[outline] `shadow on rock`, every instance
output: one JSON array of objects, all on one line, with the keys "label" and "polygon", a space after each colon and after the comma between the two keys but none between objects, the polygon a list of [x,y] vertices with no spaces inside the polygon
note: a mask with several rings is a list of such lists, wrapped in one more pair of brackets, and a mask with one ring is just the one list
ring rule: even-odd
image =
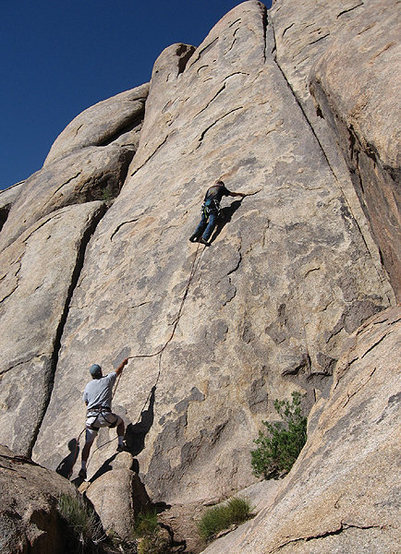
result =
[{"label": "shadow on rock", "polygon": [[74,466],[76,462],[79,452],[79,444],[76,438],[72,438],[68,443],[68,448],[70,452],[59,464],[56,469],[57,473],[68,479],[72,476]]},{"label": "shadow on rock", "polygon": [[211,243],[213,243],[219,235],[226,224],[230,222],[234,213],[236,212],[241,205],[243,199],[232,202],[229,206],[224,207],[220,210],[219,215],[215,229],[212,237],[210,240]]},{"label": "shadow on rock", "polygon": [[137,423],[128,425],[126,429],[125,438],[127,449],[133,456],[138,455],[145,448],[145,437],[153,425],[154,417],[154,408],[156,387],[153,387],[150,396],[148,409],[141,411],[140,419]]},{"label": "shadow on rock", "polygon": [[105,461],[95,474],[91,477],[90,482],[91,483],[92,483],[102,475],[107,472],[112,470],[113,469],[111,464],[115,459],[118,453],[119,452],[116,452],[109,458]]}]

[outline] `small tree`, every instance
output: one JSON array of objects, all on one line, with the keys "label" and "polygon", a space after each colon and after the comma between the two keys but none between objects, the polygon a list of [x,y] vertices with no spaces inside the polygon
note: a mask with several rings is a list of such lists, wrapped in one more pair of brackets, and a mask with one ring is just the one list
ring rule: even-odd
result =
[{"label": "small tree", "polygon": [[261,421],[266,428],[268,435],[259,430],[259,437],[253,441],[259,446],[251,452],[253,472],[258,478],[263,475],[264,479],[277,478],[284,472],[287,473],[291,468],[297,458],[305,443],[307,438],[306,426],[307,422],[307,418],[301,415],[301,396],[299,392],[292,392],[292,403],[287,400],[275,400],[274,405],[276,411],[284,421],[272,423],[265,421]]}]

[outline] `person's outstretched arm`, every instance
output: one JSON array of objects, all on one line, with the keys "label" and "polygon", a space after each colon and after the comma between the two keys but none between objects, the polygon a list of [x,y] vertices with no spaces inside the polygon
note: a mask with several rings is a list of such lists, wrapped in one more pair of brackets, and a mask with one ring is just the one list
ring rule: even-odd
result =
[{"label": "person's outstretched arm", "polygon": [[239,196],[243,198],[247,195],[245,193],[235,192],[231,192],[230,190],[230,196]]},{"label": "person's outstretched arm", "polygon": [[128,362],[129,361],[127,357],[126,359],[123,360],[123,361],[118,367],[115,371],[115,372],[117,375],[118,376],[122,371],[125,366]]}]

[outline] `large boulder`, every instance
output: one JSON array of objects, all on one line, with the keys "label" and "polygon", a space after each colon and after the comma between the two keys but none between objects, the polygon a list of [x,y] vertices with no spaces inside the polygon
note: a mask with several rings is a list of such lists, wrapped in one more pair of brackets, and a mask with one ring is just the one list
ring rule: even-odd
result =
[{"label": "large boulder", "polygon": [[[138,456],[141,474],[152,500],[170,503],[200,502],[223,496],[253,483],[249,452],[262,420],[274,415],[273,399],[289,397],[293,389],[306,393],[306,409],[328,389],[333,368],[347,337],[368,317],[390,305],[395,299],[376,250],[369,249],[360,230],[365,220],[356,220],[310,126],[271,54],[274,45],[271,28],[266,25],[266,9],[261,3],[250,0],[230,11],[212,30],[197,50],[179,43],[166,49],[155,62],[138,150],[121,193],[98,226],[87,251],[80,282],[73,295],[63,335],[52,396],[34,451],[34,458],[56,468],[61,456],[58,448],[49,456],[46,446],[50,437],[58,436],[57,444],[76,435],[83,423],[80,394],[88,377],[87,368],[96,361],[108,372],[127,356],[131,358],[114,398],[114,407],[127,422],[127,440]],[[251,193],[242,201],[225,201],[223,212],[226,216],[209,249],[187,242],[196,224],[205,189],[220,176],[230,189]],[[90,471],[96,471],[112,453],[114,431],[100,432]],[[153,401],[147,402],[152,387],[157,387]]]},{"label": "large boulder", "polygon": [[0,332],[2,339],[0,375],[1,382],[0,399],[0,440],[12,447],[17,453],[30,454],[51,394],[60,343],[72,293],[78,282],[86,247],[99,221],[115,196],[119,193],[138,143],[148,85],[144,85],[96,105],[77,117],[58,138],[44,167],[25,181],[0,194],[0,206],[1,229],[0,238]]},{"label": "large boulder", "polygon": [[0,445],[0,550],[2,554],[65,554],[72,551],[68,547],[68,528],[66,522],[61,518],[57,509],[58,501],[61,495],[77,499],[78,494],[74,486],[62,477],[34,463],[30,460],[16,455],[6,447]]},{"label": "large boulder", "polygon": [[136,145],[144,114],[144,109],[149,87],[147,83],[133,89],[123,92],[90,107],[76,117],[59,135],[52,146],[44,164],[46,166],[72,152],[90,146],[105,146],[117,140],[119,144],[129,144]]},{"label": "large boulder", "polygon": [[139,513],[149,511],[151,507],[150,500],[136,472],[132,471],[133,459],[131,454],[123,451],[108,462],[107,470],[96,478],[85,491],[86,496],[90,500],[101,520],[103,528],[107,533],[111,533],[123,540],[133,540],[133,532],[135,520]]},{"label": "large boulder", "polygon": [[316,405],[310,416],[308,441],[292,470],[281,486],[273,503],[266,505],[245,531],[233,540],[228,538],[209,547],[207,553],[239,552],[256,554],[270,552],[317,554],[324,552],[377,552],[384,553],[399,552],[401,545],[401,528],[399,496],[401,441],[400,419],[401,413],[400,366],[401,346],[401,308],[392,308],[372,318],[353,334],[337,366],[329,399]]}]

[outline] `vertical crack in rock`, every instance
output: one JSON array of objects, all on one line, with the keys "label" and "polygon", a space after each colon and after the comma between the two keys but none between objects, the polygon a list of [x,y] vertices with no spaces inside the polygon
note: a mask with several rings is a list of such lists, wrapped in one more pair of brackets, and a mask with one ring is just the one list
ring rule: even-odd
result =
[{"label": "vertical crack in rock", "polygon": [[[275,63],[279,70],[293,97],[302,113],[304,118],[312,133],[327,163],[327,164],[335,179],[338,181],[334,171],[327,156],[322,144],[321,143],[312,124],[307,115],[299,99],[292,86],[288,80],[284,72],[277,59],[277,54],[273,58]],[[277,50],[277,45],[275,37],[275,33],[274,24],[272,24],[274,45],[274,50],[278,51]]]},{"label": "vertical crack in rock", "polygon": [[53,389],[55,376],[63,332],[67,319],[70,305],[73,294],[78,282],[84,263],[86,250],[90,240],[96,229],[100,221],[107,211],[107,206],[101,206],[84,232],[78,250],[76,258],[75,266],[73,271],[64,306],[56,332],[53,344],[53,352],[50,359],[49,372],[49,378],[43,406],[42,411],[34,428],[31,443],[28,448],[28,456],[31,456],[35,444],[45,415],[49,404]]},{"label": "vertical crack in rock", "polygon": [[8,217],[10,209],[10,206],[5,206],[7,207],[0,208],[0,233]]},{"label": "vertical crack in rock", "polygon": [[[352,207],[344,190],[329,160],[325,150],[301,102],[289,81],[288,80],[284,71],[277,60],[277,50],[276,35],[273,21],[271,25],[273,32],[273,38],[274,44],[273,53],[275,50],[276,53],[273,57],[274,61],[298,106],[319,147],[328,167],[332,174],[342,193],[343,198],[347,205],[348,209],[353,221],[359,232],[359,236],[361,237],[368,253],[372,257],[371,249],[367,242],[360,226],[357,218],[354,214]],[[363,210],[363,203],[360,201],[362,208]],[[358,191],[356,191],[357,196],[359,196]],[[352,176],[351,177],[351,181],[353,181]]]},{"label": "vertical crack in rock", "polygon": [[263,8],[262,18],[263,28],[263,34],[264,46],[263,51],[264,63],[266,63],[267,59],[267,37],[268,17],[267,9],[264,5]]}]

